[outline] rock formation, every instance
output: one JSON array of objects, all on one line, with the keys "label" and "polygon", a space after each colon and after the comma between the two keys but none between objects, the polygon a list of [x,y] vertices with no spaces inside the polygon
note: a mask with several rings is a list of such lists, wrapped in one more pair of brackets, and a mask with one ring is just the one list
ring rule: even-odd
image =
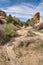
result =
[{"label": "rock formation", "polygon": [[6,13],[4,11],[0,10],[0,23],[3,24],[7,22],[6,19]]},{"label": "rock formation", "polygon": [[33,16],[34,20],[40,20],[40,13],[38,12]]},{"label": "rock formation", "polygon": [[33,17],[35,23],[34,26],[36,29],[39,25],[40,21],[40,13],[38,11]]}]

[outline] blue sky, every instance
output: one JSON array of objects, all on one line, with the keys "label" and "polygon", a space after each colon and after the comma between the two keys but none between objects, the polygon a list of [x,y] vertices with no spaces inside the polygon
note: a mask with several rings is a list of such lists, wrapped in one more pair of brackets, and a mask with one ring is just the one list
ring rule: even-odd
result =
[{"label": "blue sky", "polygon": [[0,9],[4,10],[8,15],[11,14],[12,16],[16,16],[17,17],[23,21],[25,21],[33,16],[36,12],[40,12],[40,15],[43,16],[43,0],[0,0]]}]

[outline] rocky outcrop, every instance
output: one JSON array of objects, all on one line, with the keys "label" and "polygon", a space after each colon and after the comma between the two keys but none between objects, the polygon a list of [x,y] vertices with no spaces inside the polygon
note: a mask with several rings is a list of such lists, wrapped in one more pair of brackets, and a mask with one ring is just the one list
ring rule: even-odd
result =
[{"label": "rocky outcrop", "polygon": [[6,19],[0,19],[0,24],[2,24],[7,23]]},{"label": "rocky outcrop", "polygon": [[40,13],[38,12],[33,16],[34,20],[40,20]]},{"label": "rocky outcrop", "polygon": [[3,24],[7,22],[6,19],[6,13],[4,11],[0,10],[0,24]]},{"label": "rocky outcrop", "polygon": [[33,16],[32,20],[33,18],[35,23],[34,26],[34,28],[38,28],[39,27],[40,19],[40,13],[38,12]]},{"label": "rocky outcrop", "polygon": [[6,13],[4,11],[0,10],[0,16],[6,17]]}]

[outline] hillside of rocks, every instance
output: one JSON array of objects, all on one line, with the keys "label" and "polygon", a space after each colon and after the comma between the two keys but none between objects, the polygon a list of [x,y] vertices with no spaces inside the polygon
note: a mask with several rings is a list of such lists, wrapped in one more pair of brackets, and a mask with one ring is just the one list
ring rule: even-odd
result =
[{"label": "hillside of rocks", "polygon": [[[40,17],[40,12],[35,13],[33,17],[30,19],[29,19],[25,22],[26,21],[23,22],[18,18],[14,16],[13,18],[12,15],[8,14],[10,15],[5,14],[7,13],[1,10],[0,11],[0,24],[10,24],[8,23],[12,24],[18,29],[24,26],[26,27],[29,26],[33,26],[31,27],[39,29],[43,28],[43,17]],[[41,26],[42,26],[42,27],[41,28]]]}]

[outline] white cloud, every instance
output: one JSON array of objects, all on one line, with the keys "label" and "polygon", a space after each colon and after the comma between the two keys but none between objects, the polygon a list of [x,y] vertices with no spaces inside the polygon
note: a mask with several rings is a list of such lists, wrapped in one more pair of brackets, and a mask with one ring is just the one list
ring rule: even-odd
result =
[{"label": "white cloud", "polygon": [[22,5],[17,5],[6,8],[8,9],[3,10],[9,14],[13,14],[11,15],[21,18],[19,17],[24,18],[31,18],[36,12],[40,12],[41,16],[43,16],[43,2],[38,5],[39,6],[34,6],[28,3],[20,4]]},{"label": "white cloud", "polygon": [[[23,5],[24,4],[21,5],[8,7],[6,11],[5,9],[6,12],[12,14],[12,15],[16,15],[18,17],[25,17],[30,18],[32,14],[33,16],[34,12],[33,14],[34,11],[33,6],[29,4],[29,6]],[[13,14],[14,13],[16,14]]]}]

